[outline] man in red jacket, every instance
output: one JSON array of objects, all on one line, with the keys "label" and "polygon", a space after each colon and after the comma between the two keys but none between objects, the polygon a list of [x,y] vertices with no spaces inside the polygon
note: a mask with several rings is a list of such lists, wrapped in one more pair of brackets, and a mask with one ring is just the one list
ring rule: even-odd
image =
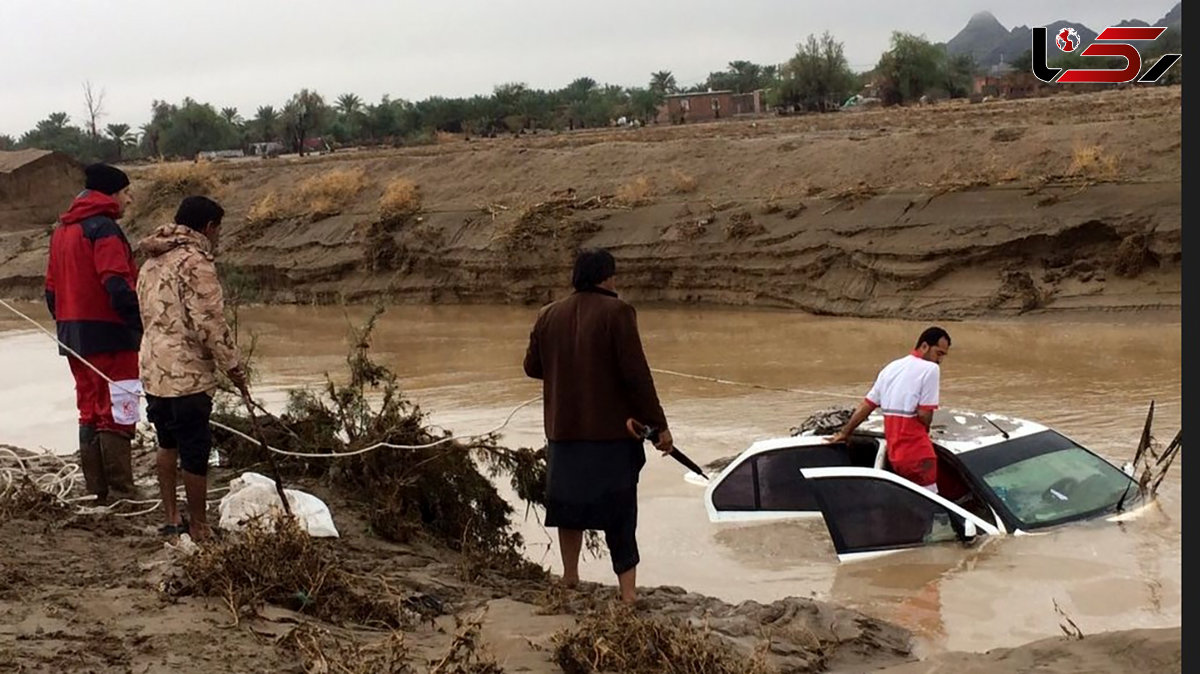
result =
[{"label": "man in red jacket", "polygon": [[[142,327],[136,291],[137,268],[130,245],[117,221],[132,201],[127,174],[112,166],[96,163],[85,168],[85,189],[75,199],[52,233],[45,288],[46,304],[56,323],[58,340],[117,383],[112,384],[62,348],[59,353],[67,357],[75,381],[80,430],[80,456],[87,489],[101,504],[116,499],[137,497],[131,466],[131,443],[138,412],[138,359]],[[113,391],[120,402],[114,416]]]}]

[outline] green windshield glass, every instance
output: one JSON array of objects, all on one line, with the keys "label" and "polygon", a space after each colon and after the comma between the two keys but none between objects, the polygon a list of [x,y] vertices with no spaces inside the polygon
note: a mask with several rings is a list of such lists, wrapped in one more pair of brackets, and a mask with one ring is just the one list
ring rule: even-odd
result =
[{"label": "green windshield glass", "polygon": [[1136,495],[1138,489],[1125,474],[1086,450],[1076,447],[1066,447],[1031,456],[997,468],[983,475],[984,480],[1010,510],[1026,527],[1034,528],[1072,519],[1114,506],[1129,488],[1129,499]]}]

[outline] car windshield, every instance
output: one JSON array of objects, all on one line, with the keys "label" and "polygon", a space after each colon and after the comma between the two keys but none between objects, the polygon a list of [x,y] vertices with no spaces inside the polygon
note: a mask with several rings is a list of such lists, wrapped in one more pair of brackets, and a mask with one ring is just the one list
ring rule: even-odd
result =
[{"label": "car windshield", "polygon": [[1051,430],[1038,433],[961,455],[965,464],[993,490],[1004,505],[1026,529],[1035,529],[1102,513],[1113,508],[1126,494],[1126,503],[1138,496],[1138,487],[1128,476],[1101,458]]}]

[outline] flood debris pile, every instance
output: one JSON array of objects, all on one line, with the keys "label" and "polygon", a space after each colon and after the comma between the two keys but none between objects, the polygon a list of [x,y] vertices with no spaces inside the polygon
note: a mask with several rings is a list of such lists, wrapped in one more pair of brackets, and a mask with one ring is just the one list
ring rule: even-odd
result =
[{"label": "flood debris pile", "polygon": [[0,521],[11,519],[44,520],[59,520],[69,516],[69,511],[62,501],[51,494],[38,488],[30,478],[23,476],[0,489]]},{"label": "flood debris pile", "polygon": [[834,406],[813,412],[797,426],[790,429],[791,435],[795,436],[807,433],[815,435],[823,435],[834,434],[844,427],[853,414],[854,409],[846,406]]},{"label": "flood debris pile", "polygon": [[309,624],[299,626],[277,641],[276,647],[286,652],[299,655],[303,671],[309,673],[370,674],[502,674],[503,670],[483,644],[481,638],[483,613],[471,618],[456,618],[457,628],[452,641],[444,654],[428,661],[425,668],[419,669],[413,664],[419,660],[402,631],[392,630],[380,639],[368,640],[352,636],[337,636],[329,630]]},{"label": "flood debris pile", "polygon": [[[1135,481],[1143,498],[1148,500],[1154,498],[1160,485],[1177,457],[1182,447],[1182,429],[1178,430],[1170,443],[1164,450],[1152,432],[1155,404],[1152,400],[1149,408],[1145,424],[1132,463]],[[1129,496],[1127,492],[1118,505],[1119,511]]]},{"label": "flood debris pile", "polygon": [[[404,543],[423,536],[466,556],[481,570],[496,570],[523,577],[543,577],[545,571],[522,558],[523,539],[511,529],[512,508],[480,468],[495,476],[508,476],[518,495],[532,504],[544,504],[545,455],[541,450],[500,447],[494,434],[465,441],[453,440],[450,432],[430,427],[422,410],[402,394],[395,374],[369,358],[370,337],[381,310],[377,310],[355,334],[347,361],[348,379],[343,385],[328,376],[322,390],[292,392],[286,412],[273,423],[264,420],[261,426],[268,445],[310,457],[278,457],[285,478],[315,478],[365,509],[372,532],[389,541]],[[265,459],[260,445],[217,431],[216,439],[227,452],[232,468],[249,470]],[[217,416],[217,420],[250,434],[251,424],[245,416],[227,411]],[[321,455],[351,453],[382,444],[393,445],[351,455],[326,458]]]},{"label": "flood debris pile", "polygon": [[72,489],[77,478],[71,466],[59,457],[47,454],[39,454],[15,447],[0,444],[0,519],[61,520],[70,515],[71,510],[63,497]]},{"label": "flood debris pile", "polygon": [[294,519],[280,516],[269,524],[259,519],[251,520],[243,532],[200,548],[179,560],[176,573],[165,582],[165,590],[169,595],[218,597],[225,603],[235,621],[255,615],[265,603],[280,606],[335,624],[354,624],[393,629],[412,625],[421,617],[404,607],[399,598],[392,595],[383,583],[373,584],[351,576],[343,567],[332,548],[308,536]]},{"label": "flood debris pile", "polygon": [[343,674],[418,674],[411,664],[412,656],[402,631],[394,631],[374,642],[365,643],[357,639],[337,637],[329,631],[313,625],[302,625],[293,630],[277,642],[276,646],[281,650],[299,655],[304,672],[313,674],[331,672]]},{"label": "flood debris pile", "polygon": [[554,660],[566,674],[590,674],[594,672],[621,672],[633,674],[765,674],[777,671],[767,666],[762,650],[748,659],[731,647],[705,625],[696,626],[687,621],[676,619],[656,619],[643,616],[624,606],[614,604],[584,616],[576,627],[557,632],[552,639]]},{"label": "flood debris pile", "polygon": [[569,250],[576,248],[589,236],[603,229],[598,219],[585,219],[576,217],[577,213],[587,211],[609,211],[627,208],[616,197],[605,195],[580,198],[573,189],[569,188],[565,191],[553,193],[549,199],[514,209],[502,204],[490,204],[480,207],[481,212],[499,221],[493,238],[508,252],[544,250],[548,244]]}]

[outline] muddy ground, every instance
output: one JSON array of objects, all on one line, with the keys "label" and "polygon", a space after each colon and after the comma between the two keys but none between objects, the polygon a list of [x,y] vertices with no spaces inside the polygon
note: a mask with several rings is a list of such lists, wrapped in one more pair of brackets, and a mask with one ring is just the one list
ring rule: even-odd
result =
[{"label": "muddy ground", "polygon": [[[167,549],[172,540],[155,533],[159,521],[153,516],[46,515],[0,519],[0,672],[287,672],[382,671],[377,668],[337,670],[390,637],[389,632],[352,623],[331,624],[285,606],[265,604],[255,616],[236,619],[222,600],[172,593],[178,556]],[[313,483],[299,485],[327,499],[342,537],[319,542],[337,557],[340,568],[359,580],[358,588],[376,599],[395,602],[411,620],[400,632],[404,660],[415,672],[560,672],[553,639],[593,613],[611,610],[616,588],[585,583],[577,590],[563,590],[547,579],[518,579],[474,566],[470,560],[428,539],[400,545],[375,537],[358,507]],[[766,605],[748,601],[735,606],[674,587],[644,588],[635,615],[660,620],[687,620],[748,662],[761,658],[771,672],[1019,672],[1038,671],[1119,673],[1181,671],[1181,628],[1134,631],[1049,639],[1015,649],[1001,649],[984,654],[944,653],[918,662],[908,631],[857,612],[805,598],[787,597]],[[456,619],[479,619],[483,625],[473,641],[474,669],[438,669],[462,629]],[[150,455],[140,457],[142,481],[149,487]],[[218,469],[211,484],[223,484],[230,475]],[[325,650],[311,650],[318,634]]]},{"label": "muddy ground", "polygon": [[[981,103],[949,102],[929,106],[636,129],[611,129],[466,140],[395,150],[347,151],[321,157],[130,168],[138,201],[125,223],[134,238],[168,219],[183,193],[208,192],[228,207],[223,246],[228,280],[248,298],[272,302],[441,302],[543,303],[566,287],[571,253],[579,245],[605,245],[617,255],[621,291],[635,301],[689,302],[796,308],[826,314],[947,318],[1044,312],[1178,308],[1180,295],[1181,88],[1145,87],[1107,92]],[[0,231],[0,295],[37,298],[40,294],[49,222]]]}]

